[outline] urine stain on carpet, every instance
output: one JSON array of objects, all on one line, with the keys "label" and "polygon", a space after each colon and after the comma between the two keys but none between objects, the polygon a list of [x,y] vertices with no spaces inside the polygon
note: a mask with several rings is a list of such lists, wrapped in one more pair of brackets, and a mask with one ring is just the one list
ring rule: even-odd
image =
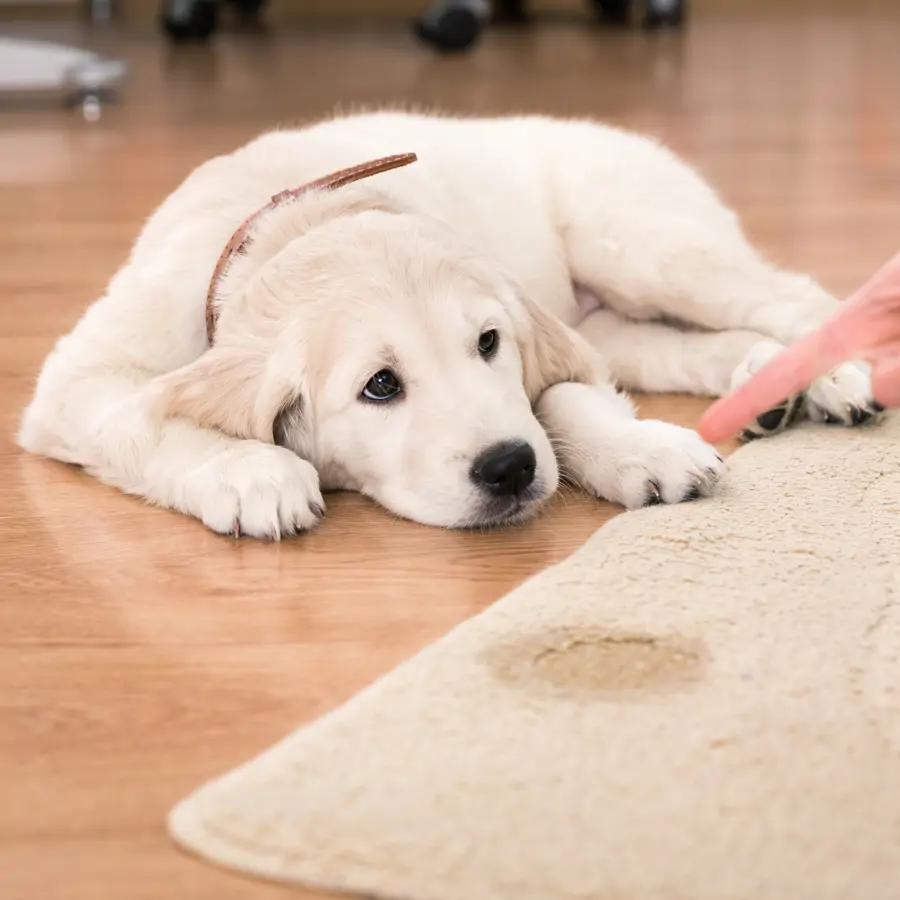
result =
[{"label": "urine stain on carpet", "polygon": [[702,641],[678,635],[657,635],[634,633],[619,633],[597,629],[570,628],[535,633],[492,647],[483,658],[499,681],[530,690],[550,687],[557,693],[562,692],[583,696],[587,694],[606,699],[635,699],[647,695],[685,689],[703,680],[708,655]]}]

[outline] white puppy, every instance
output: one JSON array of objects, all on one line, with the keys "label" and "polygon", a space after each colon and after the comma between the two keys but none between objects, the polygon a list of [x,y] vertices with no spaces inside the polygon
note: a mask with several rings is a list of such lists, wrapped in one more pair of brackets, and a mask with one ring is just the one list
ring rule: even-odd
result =
[{"label": "white puppy", "polygon": [[[736,218],[696,173],[651,140],[596,124],[539,117],[469,120],[387,112],[330,120],[302,130],[275,132],[201,166],[157,209],[105,293],[50,353],[20,427],[19,443],[30,451],[82,466],[105,483],[200,519],[214,531],[277,538],[314,526],[323,513],[322,489],[360,490],[399,515],[436,526],[461,527],[509,523],[533,513],[556,488],[561,472],[589,492],[630,508],[693,499],[712,491],[724,468],[720,457],[693,432],[657,421],[637,421],[630,400],[616,387],[720,396],[782,347],[822,323],[837,302],[810,279],[773,269],[747,243]],[[815,419],[857,424],[875,413],[865,370],[847,365],[760,423],[760,431],[778,431],[805,410]],[[419,161],[342,186],[324,186],[284,199],[253,220],[244,243],[216,266],[236,229],[275,194],[368,160],[410,150]],[[206,332],[205,304],[212,280],[212,315]]]}]

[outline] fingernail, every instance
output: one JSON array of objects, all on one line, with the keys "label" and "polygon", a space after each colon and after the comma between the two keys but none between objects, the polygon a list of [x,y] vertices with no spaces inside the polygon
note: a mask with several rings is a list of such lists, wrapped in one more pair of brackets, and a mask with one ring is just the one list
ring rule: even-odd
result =
[{"label": "fingernail", "polygon": [[873,411],[878,414],[885,412],[886,407],[880,403],[874,400],[870,402],[870,406]]},{"label": "fingernail", "polygon": [[314,502],[309,502],[308,507],[311,513],[318,518],[324,517],[325,511],[324,506],[318,503]]},{"label": "fingernail", "polygon": [[240,538],[240,523],[238,519],[235,519],[233,525],[233,535],[235,539]]}]

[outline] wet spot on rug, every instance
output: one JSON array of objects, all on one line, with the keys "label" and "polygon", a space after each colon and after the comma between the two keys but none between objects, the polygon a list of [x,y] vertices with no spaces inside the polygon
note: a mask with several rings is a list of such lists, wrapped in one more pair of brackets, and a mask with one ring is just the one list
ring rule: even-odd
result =
[{"label": "wet spot on rug", "polygon": [[589,694],[601,699],[627,699],[688,688],[703,679],[708,657],[704,644],[699,640],[678,635],[656,635],[581,628],[560,628],[526,636],[493,646],[485,654],[484,659],[496,678],[504,683],[531,690],[542,687],[577,695]]}]

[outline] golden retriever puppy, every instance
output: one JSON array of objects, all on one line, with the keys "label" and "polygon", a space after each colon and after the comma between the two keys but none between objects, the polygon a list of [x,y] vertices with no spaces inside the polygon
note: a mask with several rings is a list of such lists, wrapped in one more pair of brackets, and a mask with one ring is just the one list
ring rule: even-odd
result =
[{"label": "golden retriever puppy", "polygon": [[[49,354],[20,427],[19,441],[27,450],[81,466],[103,482],[199,519],[214,531],[277,539],[314,526],[324,513],[323,490],[361,491],[395,513],[432,526],[500,526],[532,515],[557,488],[561,472],[588,492],[630,508],[695,499],[713,491],[724,470],[722,459],[695,432],[657,421],[638,421],[623,388],[719,395],[829,315],[837,302],[812,280],[772,268],[747,243],[734,216],[695,172],[651,140],[597,124],[532,117],[475,120],[385,112],[328,120],[300,130],[275,131],[199,167],[153,214],[106,291]],[[875,415],[865,368],[844,366],[759,420],[756,433],[777,432],[804,414],[853,426]],[[417,154],[344,172],[338,171],[406,152]]]}]

